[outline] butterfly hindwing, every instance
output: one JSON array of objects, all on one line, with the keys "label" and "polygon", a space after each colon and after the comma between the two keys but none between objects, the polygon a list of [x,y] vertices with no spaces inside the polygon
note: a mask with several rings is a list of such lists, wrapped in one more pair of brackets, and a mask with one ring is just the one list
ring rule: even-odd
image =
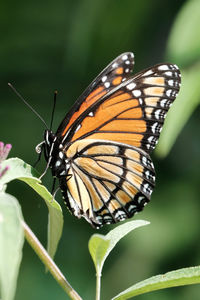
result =
[{"label": "butterfly hindwing", "polygon": [[60,186],[68,206],[75,216],[79,217],[84,216],[93,226],[98,227],[104,224],[114,223],[131,217],[137,212],[143,209],[144,205],[149,201],[155,182],[155,176],[153,164],[149,156],[143,151],[125,144],[99,140],[81,140],[74,143],[67,151],[66,155],[71,163],[69,174],[72,175],[68,181],[64,178],[60,179]]}]

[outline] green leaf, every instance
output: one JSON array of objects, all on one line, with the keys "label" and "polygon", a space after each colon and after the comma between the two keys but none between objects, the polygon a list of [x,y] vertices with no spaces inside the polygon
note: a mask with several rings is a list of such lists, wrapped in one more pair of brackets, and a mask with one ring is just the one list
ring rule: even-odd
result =
[{"label": "green leaf", "polygon": [[24,239],[24,232],[23,228],[22,223],[23,218],[20,206],[16,198],[10,195],[0,191],[0,280],[1,300],[11,300],[14,298],[18,273],[22,256],[22,250]]},{"label": "green leaf", "polygon": [[179,95],[173,104],[168,113],[159,141],[159,143],[156,149],[157,156],[163,157],[167,155],[171,149],[177,137],[183,128],[189,118],[197,106],[200,102],[199,86],[200,78],[200,64],[196,64],[196,65],[186,71],[182,71],[182,83]]},{"label": "green leaf", "polygon": [[96,269],[96,273],[100,275],[102,271],[103,265],[107,257],[112,250],[120,239],[122,238],[131,231],[139,227],[149,224],[149,222],[141,220],[132,220],[134,221],[130,221],[118,226],[114,229],[109,232],[106,236],[98,234],[93,234],[89,241],[89,250],[93,260]]},{"label": "green leaf", "polygon": [[200,52],[200,38],[199,40],[200,32],[200,1],[192,0],[186,2],[182,9],[180,11],[172,28],[172,32],[171,32],[168,44],[167,53],[167,57],[173,60],[178,64],[180,64],[180,66],[184,66],[188,65],[196,60],[199,60]]},{"label": "green leaf", "polygon": [[129,299],[135,296],[143,294],[149,292],[162,289],[171,287],[187,285],[200,283],[200,268],[199,266],[197,267],[183,268],[178,270],[172,271],[165,274],[154,276],[150,278],[140,282],[132,286],[126,290],[122,292],[113,298],[111,299],[114,300],[122,300]]},{"label": "green leaf", "polygon": [[11,180],[18,179],[25,182],[30,186],[44,199],[49,211],[48,232],[48,243],[47,248],[48,252],[52,258],[54,257],[57,247],[59,241],[62,233],[63,225],[63,217],[62,210],[60,206],[56,200],[52,196],[46,188],[46,187],[42,185],[40,180],[36,177],[38,174],[36,170],[27,164],[23,161],[17,158],[12,158],[7,160],[6,160],[1,163],[2,169],[6,166],[9,166],[9,169],[1,179],[0,177],[0,187],[1,187],[11,181]]}]

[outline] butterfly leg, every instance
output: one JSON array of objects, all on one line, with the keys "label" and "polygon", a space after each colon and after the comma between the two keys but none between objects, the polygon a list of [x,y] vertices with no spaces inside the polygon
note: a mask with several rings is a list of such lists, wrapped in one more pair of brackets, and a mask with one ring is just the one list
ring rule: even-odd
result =
[{"label": "butterfly leg", "polygon": [[[59,187],[55,189],[56,179],[55,177],[53,180],[53,182],[51,191],[51,195],[52,193],[54,200],[55,198],[55,197],[57,193],[60,188],[60,185]],[[68,174],[67,177],[67,182],[73,175],[72,174]]]},{"label": "butterfly leg", "polygon": [[51,190],[51,194],[54,196],[55,193],[56,195],[57,189],[55,191],[56,178],[53,178],[52,189]]}]

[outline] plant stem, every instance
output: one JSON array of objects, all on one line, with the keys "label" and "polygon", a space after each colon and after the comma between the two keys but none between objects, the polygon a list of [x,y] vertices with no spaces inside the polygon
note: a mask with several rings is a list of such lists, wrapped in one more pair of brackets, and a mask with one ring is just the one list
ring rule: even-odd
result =
[{"label": "plant stem", "polygon": [[62,273],[49,255],[46,250],[29,227],[23,220],[22,223],[24,230],[26,239],[30,245],[34,250],[46,267],[50,272],[56,280],[58,283],[64,290],[72,300],[83,300],[71,286],[66,279]]},{"label": "plant stem", "polygon": [[97,272],[96,275],[96,300],[100,300],[101,285],[101,273]]}]

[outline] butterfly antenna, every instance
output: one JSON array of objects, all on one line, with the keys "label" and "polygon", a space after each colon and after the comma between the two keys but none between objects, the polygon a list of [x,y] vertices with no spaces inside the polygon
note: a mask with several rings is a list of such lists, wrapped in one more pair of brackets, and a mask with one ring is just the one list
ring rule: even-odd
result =
[{"label": "butterfly antenna", "polygon": [[56,103],[57,99],[57,91],[55,91],[54,94],[54,99],[52,111],[51,119],[50,128],[50,132],[52,129],[54,116]]},{"label": "butterfly antenna", "polygon": [[44,120],[34,108],[21,96],[19,92],[15,89],[11,83],[8,83],[8,85],[15,93],[24,103],[27,107],[29,107],[32,112],[41,120],[44,125],[45,125],[46,129],[48,129],[48,127],[45,121]]}]

